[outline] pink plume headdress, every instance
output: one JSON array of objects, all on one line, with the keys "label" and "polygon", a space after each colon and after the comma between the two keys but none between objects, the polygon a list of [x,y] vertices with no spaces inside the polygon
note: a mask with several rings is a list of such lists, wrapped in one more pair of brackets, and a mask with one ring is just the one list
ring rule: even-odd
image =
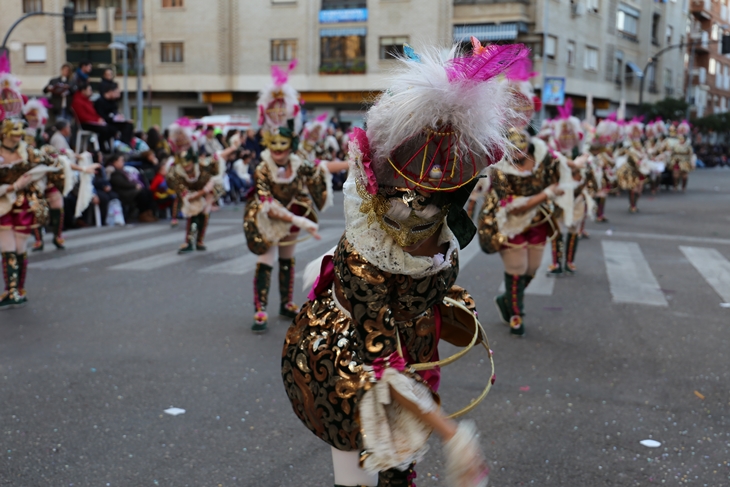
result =
[{"label": "pink plume headdress", "polygon": [[34,129],[45,125],[48,119],[48,110],[46,105],[49,102],[44,98],[39,99],[37,98],[31,98],[24,106],[22,112],[28,122],[29,127]]},{"label": "pink plume headdress", "polygon": [[446,59],[442,59],[438,49],[432,48],[416,54],[411,49],[406,52],[409,57],[400,59],[399,70],[392,76],[390,87],[367,113],[367,137],[371,151],[373,171],[379,184],[430,190],[453,190],[473,180],[484,167],[501,159],[508,147],[507,132],[510,120],[516,118],[514,94],[502,80],[515,66],[526,58],[529,52],[523,45],[485,46],[475,43],[474,55],[457,57],[457,45],[452,49]]},{"label": "pink plume headdress", "polygon": [[287,120],[294,119],[294,132],[298,134],[301,130],[301,111],[299,94],[288,82],[289,76],[297,65],[297,60],[292,60],[284,71],[277,64],[271,67],[272,83],[268,87],[260,92],[257,102],[258,110],[258,123],[266,130],[270,132],[278,131],[279,128],[287,127]]},{"label": "pink plume headdress", "polygon": [[572,115],[573,105],[572,99],[567,98],[563,106],[557,107],[558,113],[557,119],[553,121],[554,131],[554,136],[555,142],[559,150],[564,153],[570,153],[576,146],[580,150],[582,141],[585,135],[579,119]]},{"label": "pink plume headdress", "polygon": [[21,115],[24,103],[23,95],[21,94],[20,87],[21,83],[14,75],[7,71],[1,71],[10,67],[8,63],[4,65],[0,62],[0,104],[3,109],[5,117],[17,117]]}]

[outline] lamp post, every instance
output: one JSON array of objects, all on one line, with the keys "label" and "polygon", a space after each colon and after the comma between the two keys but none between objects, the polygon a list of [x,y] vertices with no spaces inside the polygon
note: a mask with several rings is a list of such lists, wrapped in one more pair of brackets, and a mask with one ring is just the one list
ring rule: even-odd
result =
[{"label": "lamp post", "polygon": [[137,40],[136,61],[137,77],[136,100],[136,129],[141,131],[143,126],[142,122],[143,116],[143,96],[142,87],[143,83],[142,79],[144,39],[142,33],[142,26],[143,0],[137,0]]},{"label": "lamp post", "polygon": [[547,70],[547,61],[546,50],[548,38],[548,26],[549,6],[550,0],[543,0],[543,34],[542,38],[543,42],[542,49],[541,72],[542,80],[542,85],[540,90],[541,94],[540,123],[544,121],[546,116],[545,99],[545,86]]},{"label": "lamp post", "polygon": [[[128,50],[125,45],[123,61],[123,112],[126,119],[130,119],[129,97],[128,90]],[[127,43],[127,0],[122,0],[122,27],[124,42]]]}]

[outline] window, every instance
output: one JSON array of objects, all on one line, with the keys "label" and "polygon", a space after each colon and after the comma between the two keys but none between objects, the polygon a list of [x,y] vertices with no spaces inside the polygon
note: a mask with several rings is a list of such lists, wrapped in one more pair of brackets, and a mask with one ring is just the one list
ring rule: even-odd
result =
[{"label": "window", "polygon": [[321,58],[319,71],[323,74],[364,74],[366,70],[366,30],[362,29],[321,29],[320,34],[320,48]]},{"label": "window", "polygon": [[406,35],[399,37],[380,37],[380,45],[379,58],[383,60],[388,59],[393,59],[397,57],[403,56],[403,46],[408,43],[409,39]]},{"label": "window", "polygon": [[619,31],[632,37],[636,37],[638,32],[639,16],[639,11],[623,4],[620,4],[617,14],[617,28]]},{"label": "window", "polygon": [[567,64],[570,66],[574,66],[575,64],[576,49],[576,45],[574,41],[567,41]]},{"label": "window", "polygon": [[556,56],[557,46],[557,37],[548,34],[547,38],[547,42],[545,48],[545,54],[548,59],[555,60]]},{"label": "window", "polygon": [[664,71],[664,78],[663,83],[665,88],[671,88],[673,85],[673,73],[671,69],[667,68]]},{"label": "window", "polygon": [[666,34],[665,32],[666,38],[666,44],[671,46],[673,34],[673,28],[671,25],[667,25],[666,28]]},{"label": "window", "polygon": [[184,0],[162,0],[162,7],[165,8],[179,8],[184,6]]},{"label": "window", "polygon": [[594,71],[598,71],[598,49],[591,47],[587,46],[585,50],[584,65],[584,70]]},{"label": "window", "polygon": [[43,44],[26,44],[24,47],[25,58],[25,62],[29,64],[38,64],[45,63],[47,59],[47,55],[46,46]]},{"label": "window", "polygon": [[586,0],[586,8],[587,12],[598,13],[599,9],[599,1],[601,0]]},{"label": "window", "polygon": [[652,28],[651,33],[652,35],[651,39],[653,44],[659,46],[659,27],[661,18],[660,15],[655,13],[652,17]]},{"label": "window", "polygon": [[716,73],[716,64],[717,64],[715,59],[710,59],[709,62],[708,70],[708,74],[713,75],[717,74]]},{"label": "window", "polygon": [[74,3],[75,14],[84,16],[85,15],[96,15],[97,8],[101,7],[101,0],[76,0]]},{"label": "window", "polygon": [[322,0],[321,10],[333,10],[350,9],[354,9],[367,8],[367,4],[366,0]]},{"label": "window", "polygon": [[290,61],[297,57],[297,39],[271,39],[271,62]]},{"label": "window", "polygon": [[161,63],[182,63],[184,59],[184,47],[182,42],[164,42],[160,44],[161,58]]},{"label": "window", "polygon": [[713,24],[711,30],[711,38],[713,41],[717,41],[719,38],[719,25],[717,24]]},{"label": "window", "polygon": [[23,0],[22,4],[23,6],[23,13],[43,12],[43,4],[42,0]]}]

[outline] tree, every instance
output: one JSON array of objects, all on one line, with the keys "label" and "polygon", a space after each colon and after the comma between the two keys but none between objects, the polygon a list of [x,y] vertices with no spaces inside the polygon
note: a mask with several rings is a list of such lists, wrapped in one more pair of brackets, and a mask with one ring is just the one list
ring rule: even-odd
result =
[{"label": "tree", "polygon": [[669,97],[652,104],[642,104],[639,108],[639,113],[644,116],[644,120],[647,122],[659,118],[665,121],[679,121],[684,120],[688,105],[683,99]]}]

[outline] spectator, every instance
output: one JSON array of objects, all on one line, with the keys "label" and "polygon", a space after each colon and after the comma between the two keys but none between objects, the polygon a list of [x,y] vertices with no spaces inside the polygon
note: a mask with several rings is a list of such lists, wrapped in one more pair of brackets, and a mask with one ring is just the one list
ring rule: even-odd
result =
[{"label": "spectator", "polygon": [[169,153],[171,152],[169,145],[167,141],[160,133],[158,127],[151,127],[147,133],[147,138],[146,142],[150,150],[157,152],[162,151]]},{"label": "spectator", "polygon": [[253,159],[253,154],[249,151],[240,151],[234,154],[235,160],[228,171],[228,175],[231,188],[231,201],[236,202],[241,201],[252,184],[252,179],[249,173],[249,167]]},{"label": "spectator", "polygon": [[158,221],[153,212],[154,203],[152,192],[140,183],[132,180],[124,169],[125,163],[124,157],[118,154],[114,154],[108,158],[107,165],[114,169],[109,178],[111,189],[118,195],[124,209],[125,216],[125,220],[129,221],[134,214],[137,213],[139,222],[144,223]]},{"label": "spectator", "polygon": [[73,73],[71,77],[70,83],[71,93],[75,92],[80,89],[89,84],[89,77],[93,67],[92,62],[88,60],[84,60],[79,63],[79,68]]},{"label": "spectator", "polygon": [[99,93],[103,96],[107,91],[115,89],[117,84],[114,80],[115,75],[114,68],[108,67],[103,72],[101,81],[99,87]]},{"label": "spectator", "polygon": [[123,114],[119,113],[118,101],[121,96],[121,94],[117,83],[112,82],[108,87],[107,91],[103,92],[101,97],[94,102],[94,107],[96,111],[105,121],[107,125],[112,127],[121,134],[120,140],[124,143],[131,146],[132,135],[134,131],[132,123],[127,120]]},{"label": "spectator", "polygon": [[153,192],[153,196],[157,204],[158,208],[166,213],[167,208],[171,208],[171,218],[175,218],[177,216],[172,214],[172,205],[176,198],[176,195],[174,191],[168,187],[166,177],[169,169],[169,165],[165,163],[162,163],[157,165],[157,171],[150,186],[150,190]]},{"label": "spectator", "polygon": [[137,158],[126,163],[128,164],[126,165],[134,167],[140,172],[143,177],[143,181],[148,187],[158,171],[159,161],[154,152],[147,150],[147,151],[140,153]]},{"label": "spectator", "polygon": [[50,111],[50,122],[52,123],[59,118],[70,118],[68,112],[68,108],[70,104],[71,86],[70,84],[73,67],[70,63],[65,63],[61,68],[61,73],[59,77],[51,79],[42,92],[51,94],[50,100],[52,107]]},{"label": "spectator", "polygon": [[244,149],[248,150],[252,152],[256,160],[259,160],[262,150],[261,146],[259,142],[261,136],[254,129],[250,129],[246,132],[246,136],[244,144]]},{"label": "spectator", "polygon": [[215,134],[215,130],[213,126],[207,126],[205,130],[205,137],[201,145],[200,152],[205,155],[209,156],[214,154],[219,151],[223,151],[224,147],[216,137]]},{"label": "spectator", "polygon": [[68,140],[71,135],[71,127],[68,121],[63,119],[59,119],[54,125],[54,133],[50,140],[50,144],[54,147],[59,150],[71,150]]},{"label": "spectator", "polygon": [[95,175],[93,182],[95,193],[99,201],[101,221],[101,225],[107,225],[106,218],[108,213],[109,205],[112,200],[119,199],[118,195],[112,191],[111,184],[103,167],[98,169]]},{"label": "spectator", "polygon": [[107,124],[106,120],[99,115],[94,106],[90,100],[92,93],[91,84],[80,85],[72,98],[72,107],[83,129],[98,133],[101,145],[107,144],[115,137],[117,130]]}]

